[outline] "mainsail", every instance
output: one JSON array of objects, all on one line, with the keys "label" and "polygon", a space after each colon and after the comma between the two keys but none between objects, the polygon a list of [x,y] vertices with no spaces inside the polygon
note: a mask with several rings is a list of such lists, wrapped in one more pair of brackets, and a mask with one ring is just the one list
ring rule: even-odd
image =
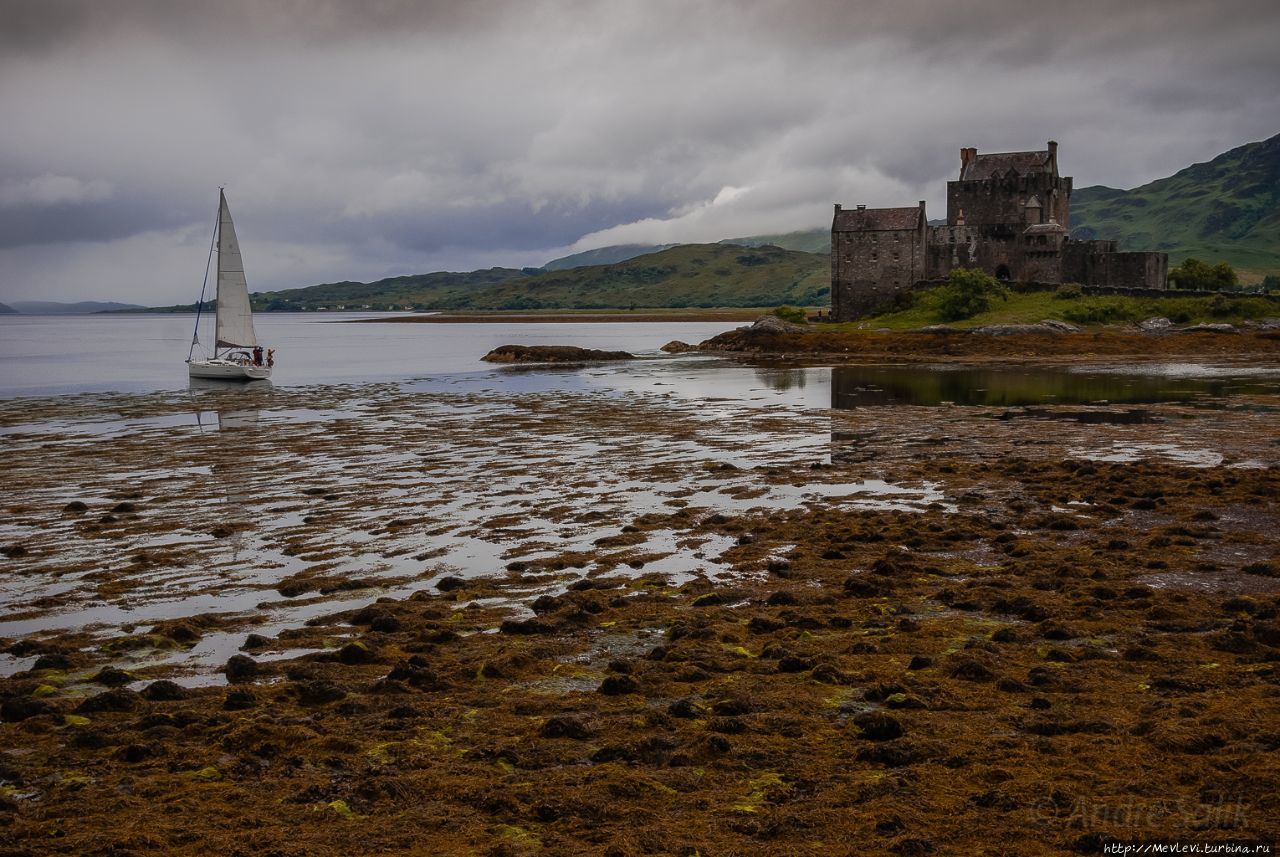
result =
[{"label": "mainsail", "polygon": [[218,238],[217,301],[216,318],[216,348],[252,348],[257,346],[241,252],[225,196],[220,191],[220,204]]}]

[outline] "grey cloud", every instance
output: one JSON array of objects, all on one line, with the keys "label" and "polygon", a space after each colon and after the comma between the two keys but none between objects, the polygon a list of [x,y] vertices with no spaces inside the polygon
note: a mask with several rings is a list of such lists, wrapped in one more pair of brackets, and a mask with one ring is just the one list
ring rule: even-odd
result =
[{"label": "grey cloud", "polygon": [[[65,288],[65,296],[134,298],[171,289],[206,235],[218,185],[226,184],[257,289],[418,270],[543,261],[556,248],[612,240],[694,240],[822,225],[833,203],[908,204],[925,197],[936,211],[962,144],[989,150],[1030,148],[1058,138],[1064,167],[1083,184],[1132,186],[1246,141],[1271,136],[1279,109],[1275,3],[1081,0],[1070,5],[981,0],[965,3],[889,0],[575,2],[560,0],[429,3],[298,0],[174,3],[167,0],[9,0],[0,34],[0,110],[13,119],[0,139],[0,253],[0,299]],[[92,272],[124,264],[138,252],[132,295],[87,292],[108,287]]]}]

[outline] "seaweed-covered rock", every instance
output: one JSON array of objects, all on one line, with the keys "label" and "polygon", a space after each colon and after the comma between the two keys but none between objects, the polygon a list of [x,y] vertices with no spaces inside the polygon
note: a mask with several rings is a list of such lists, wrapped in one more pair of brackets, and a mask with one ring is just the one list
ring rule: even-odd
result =
[{"label": "seaweed-covered rock", "polygon": [[100,693],[83,700],[76,708],[76,713],[117,712],[124,712],[137,710],[142,700],[141,694],[122,687]]},{"label": "seaweed-covered rock", "polygon": [[321,705],[343,699],[347,696],[346,690],[332,682],[321,679],[302,680],[293,685],[301,705]]},{"label": "seaweed-covered rock", "polygon": [[905,730],[898,719],[884,712],[864,712],[852,717],[852,723],[858,730],[860,735],[868,740],[879,741],[893,740],[902,736]]},{"label": "seaweed-covered rock", "polygon": [[238,654],[231,657],[224,667],[224,674],[228,681],[233,683],[250,681],[259,674],[259,664],[253,659],[245,655]]},{"label": "seaweed-covered rock", "polygon": [[638,683],[632,676],[625,675],[613,675],[606,677],[598,688],[598,692],[605,695],[619,695],[637,693],[641,690]]},{"label": "seaweed-covered rock", "polygon": [[340,648],[337,657],[340,662],[347,665],[355,665],[371,663],[376,660],[377,654],[368,644],[359,640],[353,640]]},{"label": "seaweed-covered rock", "polygon": [[190,696],[190,691],[174,682],[167,680],[159,680],[147,685],[141,692],[141,696],[150,701],[176,701],[185,699]]},{"label": "seaweed-covered rock", "polygon": [[591,724],[583,718],[562,715],[552,717],[545,721],[540,728],[539,733],[543,738],[568,738],[576,740],[587,740],[594,733]]},{"label": "seaweed-covered rock", "polygon": [[566,363],[629,360],[635,356],[625,351],[607,351],[583,348],[576,346],[533,346],[509,344],[495,348],[481,358],[485,362],[508,363]]},{"label": "seaweed-covered rock", "polygon": [[15,696],[4,700],[0,705],[0,719],[6,722],[17,722],[41,715],[52,714],[57,712],[50,703],[42,699],[24,696]]}]

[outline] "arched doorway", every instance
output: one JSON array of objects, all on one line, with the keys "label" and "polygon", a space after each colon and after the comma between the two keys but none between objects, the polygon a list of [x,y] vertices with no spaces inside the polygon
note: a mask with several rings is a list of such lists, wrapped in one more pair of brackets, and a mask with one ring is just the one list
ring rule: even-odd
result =
[{"label": "arched doorway", "polygon": [[1011,279],[1011,274],[1008,266],[1003,264],[996,267],[995,274],[996,279],[1002,282],[1009,282]]}]

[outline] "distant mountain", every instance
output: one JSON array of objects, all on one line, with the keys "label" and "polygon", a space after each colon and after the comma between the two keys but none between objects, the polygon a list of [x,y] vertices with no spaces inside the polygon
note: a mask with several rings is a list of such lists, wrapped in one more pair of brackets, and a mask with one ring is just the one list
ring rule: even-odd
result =
[{"label": "distant mountain", "polygon": [[672,244],[653,245],[633,244],[607,246],[554,259],[544,264],[541,270],[548,271],[557,271],[589,266],[611,264],[628,260],[639,256],[662,251],[678,245]]},{"label": "distant mountain", "polygon": [[0,314],[17,314],[18,311],[11,307],[5,304],[0,303]]},{"label": "distant mountain", "polygon": [[753,247],[774,246],[786,249],[809,253],[830,254],[830,229],[825,227],[816,229],[782,233],[723,239],[717,243]]},{"label": "distant mountain", "polygon": [[14,301],[11,305],[12,309],[23,314],[59,315],[82,314],[90,314],[104,312],[123,312],[146,309],[141,305],[113,302],[84,301],[71,303],[47,301]]},{"label": "distant mountain", "polygon": [[1153,249],[1167,251],[1174,265],[1190,255],[1212,263],[1222,260],[1253,272],[1280,271],[1280,134],[1269,139],[1237,147],[1205,163],[1196,164],[1167,177],[1127,191],[1097,185],[1074,190],[1071,200],[1072,236],[1079,238],[1115,238],[1123,249]]}]

